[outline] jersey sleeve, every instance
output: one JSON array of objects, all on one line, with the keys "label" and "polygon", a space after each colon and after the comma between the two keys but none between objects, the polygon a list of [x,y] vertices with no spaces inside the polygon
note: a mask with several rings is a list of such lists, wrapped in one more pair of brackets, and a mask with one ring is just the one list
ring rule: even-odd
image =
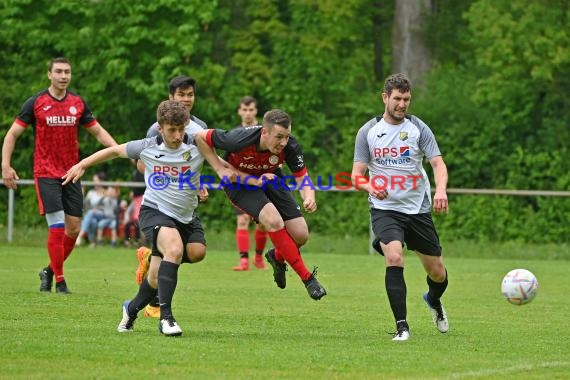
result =
[{"label": "jersey sleeve", "polygon": [[369,131],[371,127],[371,121],[360,128],[356,136],[355,141],[354,153],[353,162],[369,163],[371,160],[370,151],[367,136]]},{"label": "jersey sleeve", "polygon": [[305,164],[304,159],[303,153],[300,145],[296,139],[292,136],[290,136],[287,146],[285,148],[285,161],[292,173],[295,177],[299,177],[303,176],[307,174],[307,169]]},{"label": "jersey sleeve", "polygon": [[140,155],[143,150],[149,147],[157,144],[158,137],[150,137],[152,138],[147,138],[139,140],[134,140],[126,143],[126,154],[128,158],[135,159],[140,159]]},{"label": "jersey sleeve", "polygon": [[420,130],[419,147],[424,154],[427,160],[437,156],[441,156],[441,153],[434,135],[430,128],[420,119],[414,116],[412,118],[412,122],[418,126]]},{"label": "jersey sleeve", "polygon": [[21,108],[20,112],[17,116],[15,122],[21,126],[26,127],[31,124],[33,124],[35,120],[34,109],[34,104],[38,96],[32,96],[25,101]]},{"label": "jersey sleeve", "polygon": [[91,127],[97,123],[97,121],[93,115],[91,109],[83,99],[80,100],[83,102],[84,108],[83,113],[80,118],[79,123],[87,128]]},{"label": "jersey sleeve", "polygon": [[261,126],[252,127],[237,128],[227,131],[220,129],[208,129],[206,140],[207,144],[211,147],[221,149],[230,152],[237,152],[248,146],[258,142],[261,132]]},{"label": "jersey sleeve", "polygon": [[208,126],[204,121],[193,115],[191,115],[191,120],[197,124],[202,128],[204,129],[208,129]]}]

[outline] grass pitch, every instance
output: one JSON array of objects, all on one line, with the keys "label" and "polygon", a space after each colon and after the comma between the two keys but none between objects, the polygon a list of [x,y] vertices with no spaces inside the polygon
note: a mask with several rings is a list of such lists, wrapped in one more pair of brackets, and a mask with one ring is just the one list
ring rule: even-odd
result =
[{"label": "grass pitch", "polygon": [[[293,271],[289,270],[287,290],[275,287],[270,271],[233,272],[230,268],[239,260],[234,252],[210,250],[204,263],[181,266],[173,310],[184,333],[180,338],[164,338],[158,331],[156,319],[138,317],[134,333],[120,334],[115,330],[121,317],[121,302],[133,297],[137,289],[134,278],[137,261],[133,250],[102,248],[78,248],[66,264],[66,278],[73,295],[40,294],[37,271],[48,262],[45,248],[1,245],[0,250],[0,272],[3,282],[0,328],[2,343],[0,347],[0,379],[115,379],[138,378],[201,379],[453,379],[524,377],[549,379],[568,378],[570,371],[570,340],[567,330],[567,319],[570,314],[570,260],[468,258],[446,257],[450,284],[443,301],[450,320],[450,333],[442,334],[436,330],[420,295],[426,290],[425,275],[417,258],[407,252],[405,274],[408,290],[408,317],[412,338],[406,342],[393,342],[388,334],[395,329],[384,288],[384,265],[380,256],[307,252],[304,257],[308,266],[319,265],[318,277],[330,294],[318,302],[311,300]],[[538,277],[539,291],[535,300],[524,306],[509,305],[500,295],[502,276],[515,267],[528,268]],[[512,258],[518,248],[513,246]]]}]

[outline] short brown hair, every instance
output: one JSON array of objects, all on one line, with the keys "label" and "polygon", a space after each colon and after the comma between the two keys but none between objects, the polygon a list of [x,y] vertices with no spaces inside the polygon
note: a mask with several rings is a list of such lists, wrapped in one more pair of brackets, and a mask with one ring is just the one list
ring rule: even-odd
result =
[{"label": "short brown hair", "polygon": [[56,57],[58,58],[54,58],[49,62],[48,67],[48,71],[51,72],[55,63],[61,63],[68,64],[70,67],[71,65],[71,64],[69,60],[67,58],[63,57]]},{"label": "short brown hair", "polygon": [[272,109],[274,110],[267,111],[264,115],[262,123],[264,127],[268,129],[272,129],[274,125],[278,125],[285,128],[289,128],[291,124],[291,119],[287,113],[279,109]]},{"label": "short brown hair", "polygon": [[176,126],[185,126],[188,124],[190,116],[188,111],[184,104],[177,101],[167,100],[160,103],[157,109],[157,121],[160,126],[167,125],[165,124]]},{"label": "short brown hair", "polygon": [[249,105],[253,103],[256,107],[257,105],[257,101],[254,97],[250,96],[245,96],[240,99],[240,107],[243,103],[243,105]]},{"label": "short brown hair", "polygon": [[396,73],[398,74],[393,74],[387,77],[384,85],[383,92],[390,96],[393,90],[396,89],[403,93],[411,92],[412,85],[410,80],[405,74],[401,73]]}]

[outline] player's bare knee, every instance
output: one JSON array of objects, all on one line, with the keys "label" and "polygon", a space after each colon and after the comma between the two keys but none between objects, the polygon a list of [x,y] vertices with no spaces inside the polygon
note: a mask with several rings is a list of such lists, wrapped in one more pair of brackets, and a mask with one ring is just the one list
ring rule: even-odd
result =
[{"label": "player's bare knee", "polygon": [[446,270],[444,266],[437,266],[436,268],[432,268],[432,270],[430,270],[429,277],[435,282],[436,282],[440,283],[445,281],[446,277]]},{"label": "player's bare knee", "polygon": [[308,231],[304,232],[298,232],[294,234],[291,235],[298,247],[303,246],[308,241],[309,235]]},{"label": "player's bare knee", "polygon": [[206,246],[202,245],[193,244],[187,251],[187,257],[191,264],[192,263],[196,263],[201,261],[205,258],[206,254]]},{"label": "player's bare knee", "polygon": [[387,249],[383,249],[384,254],[385,258],[386,266],[394,266],[403,267],[404,265],[404,260],[403,255],[398,252],[395,252]]},{"label": "player's bare knee", "polygon": [[237,229],[248,229],[250,220],[250,218],[247,214],[237,215]]},{"label": "player's bare knee", "polygon": [[166,249],[163,253],[163,260],[175,263],[180,264],[182,260],[182,248],[178,249],[172,248],[174,249]]}]

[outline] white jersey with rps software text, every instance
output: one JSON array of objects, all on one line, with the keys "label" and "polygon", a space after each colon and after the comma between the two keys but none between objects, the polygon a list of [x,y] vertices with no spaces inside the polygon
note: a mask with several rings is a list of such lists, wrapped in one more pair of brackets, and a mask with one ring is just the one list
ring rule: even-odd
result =
[{"label": "white jersey with rps software text", "polygon": [[368,175],[376,186],[388,190],[388,198],[381,200],[369,196],[369,202],[372,208],[397,211],[407,214],[416,214],[430,212],[431,206],[431,193],[429,179],[422,165],[424,157],[428,159],[441,155],[433,133],[425,123],[415,116],[406,116],[401,124],[395,125],[389,124],[382,118],[375,118],[367,122],[358,132],[355,143],[354,162],[368,163]]},{"label": "white jersey with rps software text", "polygon": [[194,211],[198,204],[197,194],[200,186],[200,175],[203,165],[204,159],[195,145],[191,144],[189,137],[185,135],[185,140],[178,149],[171,149],[165,146],[160,135],[140,140],[128,142],[126,146],[126,153],[129,158],[142,160],[145,166],[145,181],[147,185],[141,204],[155,209],[183,223],[188,223],[192,220]]}]

